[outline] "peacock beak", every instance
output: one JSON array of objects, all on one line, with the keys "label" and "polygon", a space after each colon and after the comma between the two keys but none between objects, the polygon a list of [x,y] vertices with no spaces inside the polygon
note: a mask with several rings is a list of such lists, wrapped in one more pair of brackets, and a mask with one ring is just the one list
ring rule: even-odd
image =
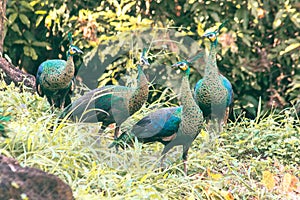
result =
[{"label": "peacock beak", "polygon": [[83,54],[83,51],[79,49],[78,48],[77,53],[82,54]]},{"label": "peacock beak", "polygon": [[140,60],[141,65],[145,65],[150,66],[150,64],[148,60],[148,59],[143,56],[142,57],[141,55]]},{"label": "peacock beak", "polygon": [[174,68],[179,66],[178,65],[177,63],[176,63],[170,66]]},{"label": "peacock beak", "polygon": [[207,38],[209,33],[204,33],[202,36],[202,38]]},{"label": "peacock beak", "polygon": [[144,64],[148,66],[150,66],[150,64],[148,60],[146,59]]}]

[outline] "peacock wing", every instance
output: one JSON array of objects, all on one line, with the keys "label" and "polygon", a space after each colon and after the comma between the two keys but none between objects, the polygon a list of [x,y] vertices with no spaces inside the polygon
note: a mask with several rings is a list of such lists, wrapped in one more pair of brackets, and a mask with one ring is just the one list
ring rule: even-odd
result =
[{"label": "peacock wing", "polygon": [[179,115],[175,115],[175,112],[181,107],[173,107],[171,108],[163,108],[156,111],[141,119],[138,123],[133,126],[132,131],[138,138],[144,138],[144,139],[152,137],[167,137],[173,135],[178,129],[178,128],[180,121],[180,117]]},{"label": "peacock wing", "polygon": [[226,107],[232,106],[231,105],[233,102],[233,91],[232,86],[230,82],[226,77],[221,74],[221,77],[222,83],[228,92],[227,101]]}]

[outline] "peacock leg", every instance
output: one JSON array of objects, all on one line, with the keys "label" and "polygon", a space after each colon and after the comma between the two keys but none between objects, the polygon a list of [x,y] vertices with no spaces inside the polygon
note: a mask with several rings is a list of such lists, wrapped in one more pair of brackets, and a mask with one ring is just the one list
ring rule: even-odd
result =
[{"label": "peacock leg", "polygon": [[116,140],[117,139],[119,135],[120,127],[116,125],[116,127],[114,133],[114,139]]},{"label": "peacock leg", "polygon": [[184,171],[185,175],[187,175],[187,164],[188,150],[185,152],[184,152],[182,157],[183,157]]},{"label": "peacock leg", "polygon": [[187,174],[187,164],[188,156],[188,152],[193,140],[191,141],[187,140],[185,144],[183,144],[183,152],[182,157],[184,166],[184,170],[186,176]]},{"label": "peacock leg", "polygon": [[225,113],[224,120],[223,118],[223,123],[226,127],[227,123],[227,122],[229,115],[230,108],[228,107],[227,106]]},{"label": "peacock leg", "polygon": [[163,154],[160,162],[162,162],[160,164],[160,168],[163,169],[164,168],[163,164],[166,157],[166,154]]},{"label": "peacock leg", "polygon": [[63,110],[64,109],[65,101],[65,96],[64,96],[61,101],[60,109]]},{"label": "peacock leg", "polygon": [[218,122],[218,133],[221,133],[223,131],[223,127],[224,123],[223,119],[219,119],[217,120]]},{"label": "peacock leg", "polygon": [[[115,141],[119,138],[118,137],[120,129],[120,127],[116,125],[116,127],[114,133],[114,139]],[[116,152],[118,152],[118,149],[119,145],[117,145],[115,146]]]},{"label": "peacock leg", "polygon": [[53,98],[51,96],[51,106],[50,104],[51,108],[52,114],[54,112],[55,102]]},{"label": "peacock leg", "polygon": [[169,150],[175,146],[179,145],[181,141],[177,138],[175,138],[175,139],[171,141],[171,142],[166,145],[165,146],[161,154],[162,158],[161,156],[161,166],[163,169],[163,164],[167,153]]}]

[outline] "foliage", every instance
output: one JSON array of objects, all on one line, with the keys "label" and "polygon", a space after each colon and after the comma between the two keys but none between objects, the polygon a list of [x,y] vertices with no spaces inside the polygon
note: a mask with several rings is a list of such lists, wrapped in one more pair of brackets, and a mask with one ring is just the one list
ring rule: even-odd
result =
[{"label": "foliage", "polygon": [[[202,143],[202,138],[197,138],[190,151],[188,164],[189,170],[189,176],[184,176],[182,162],[180,158],[181,148],[174,148],[167,156],[168,167],[162,171],[158,171],[161,144],[141,145],[136,143],[134,147],[119,151],[119,153],[107,148],[113,137],[113,130],[108,130],[100,136],[101,140],[96,143],[95,138],[99,138],[98,133],[98,124],[85,124],[65,122],[57,124],[57,113],[52,114],[46,99],[18,89],[12,85],[7,86],[1,80],[0,85],[0,94],[3,99],[3,105],[12,117],[10,123],[6,125],[11,130],[8,134],[10,138],[0,139],[0,154],[15,158],[24,166],[36,167],[58,176],[72,187],[76,199],[166,199],[225,199],[291,199],[299,194],[299,159],[299,134],[295,134],[300,128],[299,120],[292,117],[293,109],[288,109],[284,112],[279,114],[272,114],[267,117],[262,116],[260,121],[242,118],[240,123],[230,123],[217,141],[210,143]],[[149,105],[130,118],[128,122],[123,124],[122,129],[127,129],[136,121],[158,106],[163,104],[164,101]],[[277,180],[271,185],[272,179]],[[287,152],[282,154],[277,152]]]},{"label": "foliage", "polygon": [[[142,28],[165,27],[172,33],[177,32],[182,33],[182,38],[188,37],[201,44],[201,49],[205,48],[200,37],[205,30],[226,19],[230,19],[219,39],[222,48],[218,57],[218,63],[221,71],[233,84],[235,95],[236,107],[247,108],[253,115],[258,105],[258,97],[261,96],[266,108],[277,107],[282,108],[299,98],[299,71],[300,43],[299,30],[300,24],[299,3],[295,0],[286,1],[282,0],[276,2],[268,0],[263,2],[255,0],[247,1],[240,0],[234,1],[198,1],[192,0],[186,1],[164,0],[142,1],[124,0],[120,1],[112,0],[99,2],[67,0],[60,1],[54,0],[45,1],[37,0],[26,1],[10,0],[7,6],[7,16],[8,20],[4,52],[11,57],[14,64],[24,67],[29,72],[34,74],[39,64],[43,61],[50,58],[65,58],[65,54],[67,42],[66,36],[69,31],[73,32],[75,42],[80,48],[84,48],[86,53],[85,66],[82,75],[87,80],[94,80],[90,87],[96,87],[98,79],[99,85],[112,84],[122,84],[126,82],[125,75],[131,72],[130,68],[138,51],[132,46],[124,50],[122,41],[130,41],[129,38],[136,34],[137,38],[145,36],[137,48],[148,46],[152,54],[151,61],[162,66],[166,61],[157,60],[161,54],[156,54],[162,50],[145,38],[151,34]],[[203,63],[195,66],[196,73],[191,79],[192,85],[198,80],[203,72]],[[183,56],[194,55],[194,51],[187,54],[181,49],[175,53]],[[171,76],[163,67],[159,67],[160,74]],[[190,48],[187,45],[186,49],[200,50],[199,46]],[[173,81],[163,81],[168,87]],[[81,64],[78,60],[77,65]]]}]

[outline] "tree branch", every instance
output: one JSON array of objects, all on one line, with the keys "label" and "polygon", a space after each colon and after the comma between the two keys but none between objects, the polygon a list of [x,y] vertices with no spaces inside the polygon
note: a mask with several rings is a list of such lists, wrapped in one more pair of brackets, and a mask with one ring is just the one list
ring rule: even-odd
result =
[{"label": "tree branch", "polygon": [[10,82],[14,82],[16,85],[20,85],[20,83],[22,83],[26,86],[33,89],[35,92],[36,88],[35,77],[32,75],[22,71],[21,70],[10,63],[5,59],[1,57],[0,58],[0,67],[6,75],[4,78],[5,82],[9,84]]}]

